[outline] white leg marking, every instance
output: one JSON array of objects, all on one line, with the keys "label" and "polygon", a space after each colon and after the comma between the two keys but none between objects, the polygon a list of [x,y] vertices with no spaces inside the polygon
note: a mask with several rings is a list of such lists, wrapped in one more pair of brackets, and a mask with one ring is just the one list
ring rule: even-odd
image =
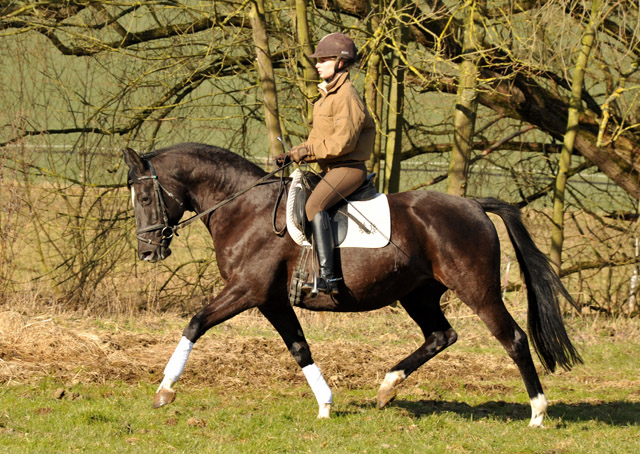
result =
[{"label": "white leg marking", "polygon": [[399,371],[388,372],[385,377],[381,385],[380,390],[385,390],[391,388],[395,388],[399,384],[406,379],[406,373],[402,370],[397,370]]},{"label": "white leg marking", "polygon": [[159,386],[156,392],[156,393],[160,392],[161,389],[165,388],[171,390],[172,390],[172,385],[174,384],[174,380],[170,378],[165,376]]},{"label": "white leg marking", "polygon": [[532,410],[532,415],[529,427],[539,427],[544,428],[543,421],[547,411],[548,403],[544,394],[541,393],[530,401]]},{"label": "white leg marking", "polygon": [[172,384],[176,382],[182,373],[190,353],[191,353],[194,343],[190,341],[185,337],[183,336],[177,346],[164,370],[164,377],[159,389],[163,387],[170,389]]},{"label": "white leg marking", "polygon": [[330,389],[317,366],[314,363],[304,367],[302,370],[315,396],[319,406],[318,418],[329,418],[330,414],[331,406],[333,402],[332,393]]},{"label": "white leg marking", "polygon": [[327,403],[323,403],[325,404],[320,404],[319,407],[318,419],[326,419],[330,418],[331,406],[331,404]]}]

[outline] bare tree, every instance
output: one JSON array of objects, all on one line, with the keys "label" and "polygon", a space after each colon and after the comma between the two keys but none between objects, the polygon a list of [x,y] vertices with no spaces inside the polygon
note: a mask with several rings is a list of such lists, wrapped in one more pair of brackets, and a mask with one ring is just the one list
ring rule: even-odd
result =
[{"label": "bare tree", "polygon": [[483,46],[484,30],[483,18],[486,7],[486,2],[469,0],[463,4],[462,11],[464,18],[462,53],[457,90],[453,133],[454,137],[449,166],[449,174],[447,184],[447,192],[454,195],[465,196],[466,192],[469,163],[472,151],[477,109],[477,99],[478,71],[476,67],[477,63],[480,59],[480,52]]},{"label": "bare tree", "polygon": [[317,95],[316,83],[317,79],[317,75],[309,56],[313,53],[313,49],[310,37],[308,15],[307,0],[295,0],[296,24],[296,34],[299,45],[298,56],[299,63],[302,68],[302,91],[305,97],[305,117],[308,123],[312,122],[313,105],[312,101]]},{"label": "bare tree", "polygon": [[404,89],[406,53],[406,17],[403,17],[406,12],[404,1],[400,0],[397,4],[396,18],[390,22],[390,38],[391,56],[388,69],[391,76],[386,119],[386,150],[385,154],[384,191],[390,193],[398,192],[400,187],[401,152],[402,148],[402,133],[404,118],[403,113],[405,100]]},{"label": "bare tree", "polygon": [[282,136],[280,125],[280,118],[278,108],[278,103],[276,83],[269,45],[265,19],[264,0],[255,0],[250,3],[250,18],[256,50],[257,60],[257,71],[261,84],[265,114],[265,119],[270,148],[272,156],[278,156],[281,146],[277,138]]},{"label": "bare tree", "polygon": [[558,274],[561,268],[561,256],[564,237],[564,205],[567,174],[570,169],[571,156],[579,127],[579,116],[582,109],[582,92],[585,72],[593,45],[597,27],[599,26],[602,5],[600,0],[593,0],[589,23],[586,27],[581,42],[581,47],[575,65],[573,77],[571,82],[572,86],[567,118],[567,126],[557,172],[554,192],[553,209],[553,226],[551,238],[550,258]]},{"label": "bare tree", "polygon": [[[409,170],[387,188],[444,188],[454,143],[465,146],[460,175],[466,176],[466,196],[490,195],[505,198],[535,214],[527,221],[540,227],[542,243],[549,242],[554,175],[566,175],[562,274],[584,292],[585,305],[598,306],[597,284],[615,298],[629,298],[628,277],[635,259],[629,238],[636,234],[628,220],[637,217],[640,194],[640,39],[638,2],[608,1],[600,26],[595,29],[590,64],[585,66],[580,92],[571,75],[576,64],[569,51],[579,47],[592,15],[579,0],[494,1],[473,21],[461,14],[460,2],[437,0],[425,2],[337,1],[306,2],[255,0],[253,23],[248,3],[233,1],[125,1],[0,2],[0,53],[6,66],[0,78],[3,95],[0,128],[0,146],[13,145],[32,154],[2,152],[11,169],[24,169],[30,192],[19,205],[39,213],[38,234],[27,239],[42,263],[38,273],[62,291],[89,299],[92,280],[107,284],[115,269],[105,265],[120,253],[114,245],[118,236],[98,236],[102,224],[126,237],[130,224],[117,149],[127,144],[143,150],[179,141],[202,141],[229,148],[251,158],[264,157],[273,147],[268,138],[273,124],[281,124],[283,135],[306,136],[311,103],[317,94],[312,64],[305,57],[320,37],[331,31],[345,31],[363,51],[364,78],[354,71],[379,131],[371,167],[390,178],[400,165]],[[176,296],[189,281],[186,268],[203,277],[213,258],[192,253],[181,267],[163,263],[163,281],[154,280],[157,290]],[[579,98],[581,108],[571,152],[560,159],[568,123]],[[475,89],[464,125],[454,117],[457,93]],[[475,87],[462,77],[470,63],[475,64]],[[14,218],[0,216],[2,232],[9,232]],[[74,235],[86,235],[68,242],[67,252],[56,249]],[[269,57],[256,67],[257,48]],[[213,286],[214,277],[197,280]],[[95,221],[116,218],[116,224]]]}]

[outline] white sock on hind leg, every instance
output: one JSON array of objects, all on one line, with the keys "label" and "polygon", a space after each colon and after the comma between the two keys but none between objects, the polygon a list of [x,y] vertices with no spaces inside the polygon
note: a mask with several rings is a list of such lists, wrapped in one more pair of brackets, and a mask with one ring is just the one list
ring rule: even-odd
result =
[{"label": "white sock on hind leg", "polygon": [[548,403],[544,394],[540,393],[535,398],[531,399],[532,417],[529,426],[532,427],[544,427],[543,422],[548,407]]}]

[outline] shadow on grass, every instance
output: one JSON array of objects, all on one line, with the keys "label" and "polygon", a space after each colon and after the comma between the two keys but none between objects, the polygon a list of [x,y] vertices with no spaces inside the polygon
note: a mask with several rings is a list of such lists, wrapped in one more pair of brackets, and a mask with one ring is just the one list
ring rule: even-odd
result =
[{"label": "shadow on grass", "polygon": [[[530,404],[511,403],[502,401],[490,401],[474,406],[459,401],[442,401],[430,400],[412,401],[397,399],[388,405],[389,407],[403,408],[417,418],[444,412],[451,412],[470,419],[480,419],[488,417],[505,420],[529,419],[531,413]],[[551,418],[560,418],[564,421],[579,422],[595,421],[614,426],[640,425],[640,402],[618,401],[601,401],[599,402],[585,402],[569,403],[559,402],[550,404],[548,413]]]}]

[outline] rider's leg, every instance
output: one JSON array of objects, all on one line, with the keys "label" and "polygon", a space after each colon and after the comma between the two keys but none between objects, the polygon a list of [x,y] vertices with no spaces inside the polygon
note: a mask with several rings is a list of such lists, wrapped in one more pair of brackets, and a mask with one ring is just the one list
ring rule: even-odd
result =
[{"label": "rider's leg", "polygon": [[302,290],[311,293],[319,292],[333,294],[338,294],[338,288],[335,277],[334,264],[334,244],[330,218],[326,210],[337,203],[357,189],[364,181],[366,177],[366,168],[362,162],[357,164],[333,168],[327,172],[309,197],[305,207],[307,219],[311,222],[314,246],[318,258],[320,277],[315,284],[311,282],[303,285]]},{"label": "rider's leg", "polygon": [[[320,279],[317,283],[317,291],[323,293],[328,293],[334,295],[338,293],[337,279],[335,278],[334,263],[334,242],[332,229],[329,216],[326,211],[319,211],[312,221],[312,230],[314,243],[318,259]],[[303,291],[308,287],[303,286]]]},{"label": "rider's leg", "polygon": [[310,195],[305,206],[305,210],[308,222],[312,221],[318,212],[327,210],[352,193],[364,183],[367,173],[366,167],[363,162],[354,164],[331,168],[323,176],[322,180],[318,183],[313,191]]}]

